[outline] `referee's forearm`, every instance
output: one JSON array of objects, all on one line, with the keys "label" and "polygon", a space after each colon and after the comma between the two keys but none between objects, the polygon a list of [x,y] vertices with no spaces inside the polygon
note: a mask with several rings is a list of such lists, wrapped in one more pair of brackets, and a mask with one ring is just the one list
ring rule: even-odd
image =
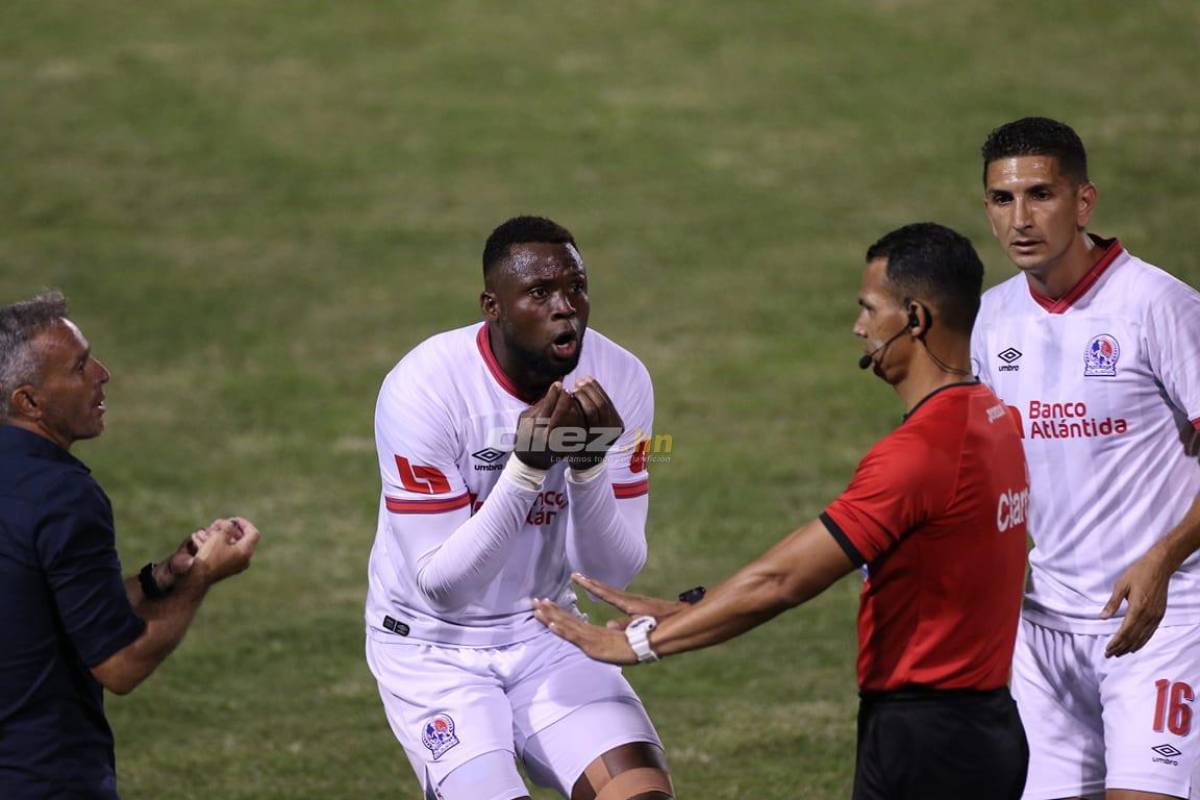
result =
[{"label": "referee's forearm", "polygon": [[788,598],[785,583],[780,578],[755,569],[752,564],[714,589],[699,603],[663,620],[650,636],[651,645],[658,655],[663,656],[702,648],[724,642],[760,625],[794,605]]},{"label": "referee's forearm", "polygon": [[660,656],[708,646],[730,639],[819,594],[834,582],[854,569],[854,565],[820,520],[814,520],[783,538],[761,556],[710,592],[702,602],[664,620],[650,636],[650,644]]}]

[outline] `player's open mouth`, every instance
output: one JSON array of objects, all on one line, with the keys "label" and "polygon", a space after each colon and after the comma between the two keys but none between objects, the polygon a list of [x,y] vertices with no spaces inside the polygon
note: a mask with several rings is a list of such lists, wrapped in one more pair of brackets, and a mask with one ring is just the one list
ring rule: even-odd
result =
[{"label": "player's open mouth", "polygon": [[1022,239],[1020,240],[1014,240],[1011,245],[1013,249],[1020,250],[1031,250],[1038,246],[1041,242],[1038,240]]},{"label": "player's open mouth", "polygon": [[562,332],[553,338],[552,343],[552,351],[556,357],[565,359],[574,356],[578,349],[579,338],[577,333],[573,329]]}]

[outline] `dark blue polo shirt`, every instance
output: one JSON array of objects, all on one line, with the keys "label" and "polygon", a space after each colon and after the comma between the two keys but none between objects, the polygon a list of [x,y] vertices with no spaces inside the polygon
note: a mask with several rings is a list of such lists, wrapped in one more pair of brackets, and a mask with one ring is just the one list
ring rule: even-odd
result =
[{"label": "dark blue polo shirt", "polygon": [[127,599],[117,553],[110,501],[83,463],[49,440],[14,426],[0,424],[0,798],[6,800],[117,799],[112,731],[104,718],[102,688],[88,670],[135,640],[146,627]]}]

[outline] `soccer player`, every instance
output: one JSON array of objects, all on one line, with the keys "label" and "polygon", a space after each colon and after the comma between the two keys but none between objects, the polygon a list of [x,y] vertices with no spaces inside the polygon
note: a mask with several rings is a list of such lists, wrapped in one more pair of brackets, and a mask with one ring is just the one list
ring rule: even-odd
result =
[{"label": "soccer player", "polygon": [[548,599],[535,602],[536,617],[596,659],[621,664],[644,662],[726,641],[813,597],[858,566],[866,571],[859,612],[858,682],[861,690],[854,800],[1016,800],[1023,786],[1028,753],[1018,714],[1006,687],[1018,617],[1025,558],[1027,479],[1019,436],[1009,415],[994,394],[969,376],[969,335],[978,308],[983,268],[969,241],[943,226],[926,223],[902,227],[870,247],[859,296],[861,311],[853,330],[867,350],[860,363],[895,388],[907,412],[903,423],[866,453],[847,489],[819,517],[788,536],[693,605],[630,595],[587,577],[575,576],[581,586],[635,617],[621,630],[590,625]]},{"label": "soccer player", "polygon": [[517,216],[494,229],[483,250],[482,322],[433,336],[408,353],[383,381],[376,410],[376,439],[383,486],[366,603],[367,660],[378,682],[386,715],[428,797],[444,800],[502,800],[529,797],[513,757],[521,758],[531,779],[575,800],[659,800],[673,796],[661,744],[639,700],[618,669],[595,663],[545,630],[532,615],[532,597],[550,596],[567,605],[575,603],[569,573],[581,569],[624,587],[646,560],[645,524],[648,508],[645,439],[652,427],[653,395],[649,375],[636,356],[589,328],[588,275],[571,233],[548,219]]},{"label": "soccer player", "polygon": [[1032,751],[1026,798],[1133,798],[1200,797],[1200,734],[1193,724],[1193,703],[1200,678],[1200,469],[1197,431],[1200,427],[1200,293],[1126,251],[1117,239],[1104,239],[1085,231],[1097,201],[1097,188],[1089,181],[1085,148],[1070,126],[1045,118],[1026,118],[996,128],[982,145],[984,201],[992,232],[1020,273],[986,293],[973,338],[973,356],[980,378],[997,392],[1021,423],[1031,478],[1030,530],[1034,544],[1013,670],[1012,689],[1028,732]]}]

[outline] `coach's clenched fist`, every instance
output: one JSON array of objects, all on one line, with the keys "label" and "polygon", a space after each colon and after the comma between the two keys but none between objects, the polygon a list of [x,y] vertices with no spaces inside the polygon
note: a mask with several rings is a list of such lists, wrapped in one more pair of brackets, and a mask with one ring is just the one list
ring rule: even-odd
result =
[{"label": "coach's clenched fist", "polygon": [[261,537],[259,530],[248,520],[240,517],[215,520],[204,532],[195,534],[202,541],[192,570],[197,570],[206,584],[210,585],[247,569]]}]

